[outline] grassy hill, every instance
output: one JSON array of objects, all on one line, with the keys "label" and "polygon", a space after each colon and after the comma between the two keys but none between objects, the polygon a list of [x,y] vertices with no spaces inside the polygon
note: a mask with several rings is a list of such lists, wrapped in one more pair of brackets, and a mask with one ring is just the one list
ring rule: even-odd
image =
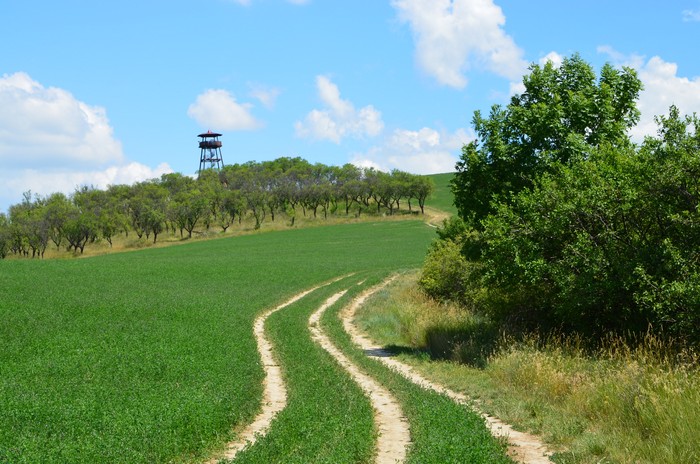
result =
[{"label": "grassy hill", "polygon": [[453,203],[453,195],[449,184],[455,173],[444,173],[442,174],[436,174],[428,176],[435,182],[435,190],[433,194],[426,204],[431,207],[451,214],[456,215],[457,211]]},{"label": "grassy hill", "polygon": [[0,425],[0,462],[26,463],[33,462],[182,462],[201,459],[211,446],[230,436],[230,425],[250,421],[260,404],[262,374],[251,329],[254,315],[302,289],[350,272],[362,272],[375,279],[404,268],[415,268],[421,264],[434,231],[418,220],[361,223],[274,232],[73,260],[0,260]]}]

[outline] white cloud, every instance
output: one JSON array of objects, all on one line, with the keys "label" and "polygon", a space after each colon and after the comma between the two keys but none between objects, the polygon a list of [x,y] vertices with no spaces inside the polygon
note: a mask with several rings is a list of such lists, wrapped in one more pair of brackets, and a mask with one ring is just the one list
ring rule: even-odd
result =
[{"label": "white cloud", "polygon": [[281,94],[281,90],[277,88],[269,87],[260,84],[252,83],[249,84],[250,90],[250,96],[261,102],[260,103],[264,106],[269,109],[273,108],[275,104],[277,97]]},{"label": "white cloud", "polygon": [[304,121],[296,121],[295,126],[296,134],[300,137],[321,140],[330,140],[336,143],[340,143],[341,139],[347,136],[357,137],[376,136],[380,134],[384,126],[380,112],[370,104],[357,111],[351,101],[342,99],[338,87],[328,78],[324,76],[317,76],[316,80],[319,96],[324,104],[325,108],[320,110],[315,109],[308,113]]},{"label": "white cloud", "polygon": [[385,140],[381,146],[374,147],[365,153],[355,155],[351,161],[355,165],[374,168],[384,171],[396,169],[418,174],[429,174],[449,172],[453,172],[463,145],[475,139],[471,131],[460,129],[453,133],[441,132],[431,128],[425,127],[416,131],[401,129],[397,129]]},{"label": "white cloud", "polygon": [[639,76],[645,86],[640,96],[638,107],[642,115],[639,125],[633,130],[632,134],[635,139],[640,139],[645,135],[655,135],[657,131],[657,126],[652,118],[656,115],[667,115],[669,106],[676,105],[682,114],[700,113],[700,77],[695,77],[691,79],[677,75],[677,64],[666,62],[656,55],[650,59],[646,64],[638,69]]},{"label": "white cloud", "polygon": [[519,80],[526,71],[528,63],[523,59],[523,52],[503,29],[505,18],[501,9],[490,0],[392,0],[392,6],[398,11],[400,19],[410,24],[416,44],[416,57],[418,64],[425,72],[434,77],[442,84],[457,88],[464,88],[467,84],[466,71],[473,67],[482,68],[512,80]]},{"label": "white cloud", "polygon": [[658,127],[654,121],[655,116],[668,114],[668,110],[671,105],[676,105],[682,114],[700,113],[700,77],[689,78],[677,75],[678,67],[675,63],[667,62],[656,55],[648,60],[638,55],[624,56],[607,47],[601,47],[598,51],[609,54],[617,64],[632,67],[636,70],[644,88],[640,95],[638,102],[638,108],[641,113],[640,121],[630,134],[634,140],[638,142],[648,135],[656,135]]},{"label": "white cloud", "polygon": [[546,55],[539,60],[539,64],[542,66],[546,65],[547,62],[551,62],[555,68],[559,68],[563,62],[564,57],[555,51],[551,51]]},{"label": "white cloud", "polygon": [[250,113],[252,105],[247,103],[238,103],[233,95],[227,91],[222,89],[210,89],[199,95],[194,103],[190,105],[187,112],[188,116],[195,120],[200,126],[206,129],[235,131],[238,130],[252,130],[260,128],[263,125]]},{"label": "white cloud", "polygon": [[682,13],[683,17],[683,21],[688,22],[696,21],[700,21],[700,10],[691,10],[687,9],[689,10],[684,10]]},{"label": "white cloud", "polygon": [[30,190],[33,194],[44,196],[57,192],[68,194],[72,193],[76,188],[84,185],[104,189],[109,185],[124,184],[130,185],[134,183],[159,177],[163,174],[173,172],[168,163],[163,163],[153,168],[137,162],[131,162],[126,164],[112,166],[101,170],[83,171],[75,169],[44,170],[34,169],[19,169],[15,171],[0,171],[0,212],[6,211],[9,205],[21,202],[23,192]]},{"label": "white cloud", "polygon": [[88,185],[103,188],[110,184],[127,184],[157,177],[166,172],[172,172],[171,168],[165,163],[154,168],[124,159],[120,142],[113,137],[113,130],[103,108],[89,105],[76,99],[71,93],[63,89],[52,87],[45,87],[23,72],[0,77],[0,212],[6,212],[9,205],[21,202],[23,192],[30,190],[38,195],[47,195],[55,192],[72,193],[77,186]]},{"label": "white cloud", "polygon": [[123,160],[122,148],[120,142],[114,138],[112,129],[103,108],[89,105],[76,99],[70,92],[59,88],[51,87],[47,88],[35,81],[27,73],[19,72],[11,75],[4,74],[0,80],[0,163],[14,162],[21,159],[21,164],[30,167],[58,165],[77,162],[94,166]]}]

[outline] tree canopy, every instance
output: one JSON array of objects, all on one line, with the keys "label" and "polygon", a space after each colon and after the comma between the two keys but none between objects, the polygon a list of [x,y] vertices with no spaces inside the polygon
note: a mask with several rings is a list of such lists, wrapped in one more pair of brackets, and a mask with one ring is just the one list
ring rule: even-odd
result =
[{"label": "tree canopy", "polygon": [[530,68],[530,74],[523,78],[524,92],[513,97],[506,108],[494,104],[488,117],[483,117],[479,111],[474,112],[473,123],[478,140],[464,146],[452,184],[455,195],[455,204],[461,217],[477,228],[481,228],[480,221],[494,211],[493,200],[506,201],[523,189],[531,187],[534,179],[551,170],[554,165],[587,157],[590,148],[605,144],[621,147],[630,145],[626,131],[638,122],[639,114],[635,103],[642,87],[634,69],[628,68],[617,69],[606,63],[597,79],[591,66],[577,55],[565,58],[559,67],[548,61],[544,66],[533,64]]},{"label": "tree canopy", "polygon": [[696,115],[682,117],[674,105],[666,116],[657,116],[658,134],[637,145],[630,140],[628,131],[639,119],[636,101],[642,85],[632,69],[604,66],[597,80],[591,67],[576,55],[564,60],[561,67],[533,65],[524,80],[524,93],[514,96],[506,108],[494,106],[488,119],[476,113],[473,120],[479,139],[465,147],[452,185],[459,217],[444,224],[423,269],[422,286],[430,294],[467,303],[508,327],[554,329],[600,336],[608,332],[643,334],[646,330],[700,344],[700,134],[700,123]]},{"label": "tree canopy", "polygon": [[87,244],[105,239],[111,246],[114,235],[132,232],[155,243],[160,235],[167,232],[190,238],[197,228],[207,230],[213,225],[225,232],[237,219],[240,224],[244,218],[251,217],[257,230],[268,219],[274,221],[282,214],[294,225],[299,207],[302,215],[327,217],[334,214],[356,215],[381,213],[394,214],[405,200],[412,211],[412,200],[417,202],[422,213],[425,200],[434,189],[431,179],[397,170],[387,173],[348,164],[341,167],[313,164],[301,158],[285,158],[269,161],[227,165],[220,171],[210,170],[202,171],[197,179],[177,173],[165,174],[160,178],[129,185],[113,185],[104,190],[88,187],[80,187],[70,196],[57,193],[45,197],[33,196],[27,191],[22,202],[11,207],[9,216],[0,215],[0,258],[9,255],[42,257],[49,243],[82,253]]}]

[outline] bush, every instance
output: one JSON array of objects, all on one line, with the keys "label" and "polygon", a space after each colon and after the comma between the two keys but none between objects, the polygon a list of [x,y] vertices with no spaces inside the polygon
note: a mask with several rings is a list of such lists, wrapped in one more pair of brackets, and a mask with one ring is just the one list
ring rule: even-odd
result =
[{"label": "bush", "polygon": [[419,284],[426,294],[438,300],[445,301],[450,300],[464,302],[468,281],[469,265],[461,253],[461,246],[455,241],[450,239],[435,242],[426,258]]},{"label": "bush", "polygon": [[[487,270],[484,283],[490,294],[490,308],[501,316],[512,316],[526,310],[535,312],[542,323],[596,335],[611,331],[640,333],[649,329],[695,342],[700,341],[700,217],[700,137],[697,118],[680,119],[673,107],[669,118],[660,118],[660,139],[648,139],[639,151],[605,147],[593,151],[588,159],[561,166],[537,180],[534,187],[517,195],[510,204],[500,204],[495,213],[484,220],[484,263]],[[686,129],[692,122],[696,131],[689,133]]]}]

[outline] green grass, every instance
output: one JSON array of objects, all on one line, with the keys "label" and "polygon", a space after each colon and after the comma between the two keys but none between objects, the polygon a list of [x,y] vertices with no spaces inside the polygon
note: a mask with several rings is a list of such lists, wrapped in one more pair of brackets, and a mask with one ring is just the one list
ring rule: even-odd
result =
[{"label": "green grass", "polygon": [[248,422],[259,408],[262,373],[252,334],[252,322],[256,314],[298,291],[348,272],[370,270],[381,273],[420,265],[434,232],[419,221],[388,221],[275,232],[74,260],[0,260],[0,435],[0,462],[24,463],[35,462],[190,462],[200,460],[231,437],[231,427]]},{"label": "green grass", "polygon": [[[700,463],[700,451],[697,446],[697,432],[700,428],[700,375],[698,354],[691,351],[676,353],[653,337],[647,337],[634,349],[617,339],[609,340],[603,348],[593,353],[583,348],[579,340],[571,338],[530,339],[518,342],[501,339],[479,356],[474,341],[482,335],[473,327],[481,327],[481,322],[461,309],[432,302],[420,294],[415,287],[415,275],[393,285],[383,298],[375,298],[358,313],[360,324],[382,343],[403,347],[400,357],[428,377],[479,400],[482,408],[515,426],[538,434],[560,451],[553,459],[559,463]],[[427,353],[448,359],[444,361],[433,360]]]},{"label": "green grass", "polygon": [[[492,436],[484,424],[484,420],[466,406],[458,404],[446,397],[435,392],[421,388],[385,366],[375,359],[369,358],[360,350],[353,345],[349,337],[345,332],[337,315],[343,303],[342,301],[326,312],[321,321],[324,328],[337,345],[359,366],[390,390],[398,400],[410,424],[412,444],[407,457],[407,463],[507,463],[512,462],[505,454],[505,444]],[[355,288],[346,296],[348,298],[359,292],[360,288]],[[368,286],[379,281],[371,278],[364,285]],[[386,293],[384,291],[372,298],[381,298]]]},{"label": "green grass", "polygon": [[307,324],[309,316],[331,295],[355,282],[358,278],[351,278],[317,290],[296,304],[270,316],[266,326],[279,357],[279,362],[283,367],[289,397],[287,407],[279,413],[272,425],[269,433],[258,441],[255,445],[237,456],[235,463],[350,463],[373,462],[375,433],[372,407],[360,388],[336,362],[319,346],[311,340]]},{"label": "green grass", "polygon": [[450,180],[454,177],[454,173],[444,173],[427,176],[434,180],[435,188],[433,195],[425,202],[427,206],[443,211],[453,215],[457,215],[457,210],[454,204],[454,198],[450,186]]}]

